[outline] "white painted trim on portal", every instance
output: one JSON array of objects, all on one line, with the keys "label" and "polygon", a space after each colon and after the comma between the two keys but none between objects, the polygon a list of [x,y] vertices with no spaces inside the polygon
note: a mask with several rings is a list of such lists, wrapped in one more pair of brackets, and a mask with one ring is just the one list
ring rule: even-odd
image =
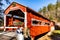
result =
[{"label": "white painted trim on portal", "polygon": [[24,23],[25,21],[25,27],[27,27],[27,12],[23,12],[25,13],[25,18]]},{"label": "white painted trim on portal", "polygon": [[6,25],[6,14],[4,14],[4,32],[6,29],[5,30]]},{"label": "white painted trim on portal", "polygon": [[6,15],[4,13],[4,26],[6,26]]},{"label": "white painted trim on portal", "polygon": [[10,8],[10,11],[17,10],[20,8],[17,6],[15,7]]}]

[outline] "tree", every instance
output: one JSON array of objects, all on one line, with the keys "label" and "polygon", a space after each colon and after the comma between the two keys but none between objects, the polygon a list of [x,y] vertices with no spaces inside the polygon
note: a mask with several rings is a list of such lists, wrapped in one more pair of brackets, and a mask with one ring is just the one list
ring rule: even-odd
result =
[{"label": "tree", "polygon": [[[2,9],[2,6],[5,4],[1,2],[4,0],[0,0],[0,13],[3,13],[4,9]],[[9,0],[5,0],[7,4],[10,3]]]},{"label": "tree", "polygon": [[47,9],[45,8],[47,7],[43,7],[43,13],[45,13]]},{"label": "tree", "polygon": [[59,21],[60,17],[60,1],[58,0],[57,0],[56,5],[56,10],[55,15],[57,20],[58,19]]},{"label": "tree", "polygon": [[[0,24],[3,24],[3,13],[4,9],[2,8],[4,5],[5,4],[1,2],[4,0],[0,0]],[[5,0],[7,4],[11,2],[9,0]]]},{"label": "tree", "polygon": [[[60,23],[60,0],[57,0],[56,4],[51,4],[51,3],[47,5],[49,6],[45,7],[41,8],[43,9],[38,10],[44,14],[42,15],[46,17],[51,20],[56,20],[57,23],[59,21]],[[47,16],[45,16],[45,15],[46,15]]]},{"label": "tree", "polygon": [[44,11],[40,8],[38,12],[40,13]]},{"label": "tree", "polygon": [[10,1],[9,0],[5,0],[7,4],[10,4]]},{"label": "tree", "polygon": [[40,8],[39,13],[41,12],[45,13],[47,9],[45,8],[47,7],[43,7],[43,9]]},{"label": "tree", "polygon": [[57,1],[56,6],[60,8],[60,2],[58,2]]},{"label": "tree", "polygon": [[51,11],[55,9],[54,5],[55,6],[56,5],[50,4],[47,6],[49,12],[50,11]]},{"label": "tree", "polygon": [[53,16],[54,15],[50,14],[49,19],[52,20],[53,20]]}]

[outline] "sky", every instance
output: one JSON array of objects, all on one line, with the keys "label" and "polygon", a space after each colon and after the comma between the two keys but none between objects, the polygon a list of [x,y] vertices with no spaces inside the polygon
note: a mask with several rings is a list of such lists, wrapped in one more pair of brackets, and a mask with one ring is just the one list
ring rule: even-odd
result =
[{"label": "sky", "polygon": [[[11,4],[12,2],[16,2],[23,5],[28,7],[36,11],[37,13],[39,9],[44,7],[45,6],[46,6],[51,3],[54,4],[55,4],[57,0],[10,0]],[[6,4],[6,2],[4,1],[2,2],[6,5],[2,8],[6,9],[10,4]]]}]

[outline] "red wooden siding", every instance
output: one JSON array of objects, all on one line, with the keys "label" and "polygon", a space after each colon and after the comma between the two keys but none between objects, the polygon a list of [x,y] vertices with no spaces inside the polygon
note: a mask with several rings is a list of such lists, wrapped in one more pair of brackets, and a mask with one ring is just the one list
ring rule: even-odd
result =
[{"label": "red wooden siding", "polygon": [[32,36],[36,36],[43,33],[48,32],[50,28],[51,27],[47,25],[43,26],[45,25],[40,26],[42,25],[38,26],[34,26],[31,24],[32,20],[32,18],[42,21],[46,22],[50,22],[48,20],[44,19],[41,17],[36,16],[31,13],[33,12],[28,12],[27,16],[27,20],[28,24],[27,22],[28,28],[30,28],[30,35]]}]

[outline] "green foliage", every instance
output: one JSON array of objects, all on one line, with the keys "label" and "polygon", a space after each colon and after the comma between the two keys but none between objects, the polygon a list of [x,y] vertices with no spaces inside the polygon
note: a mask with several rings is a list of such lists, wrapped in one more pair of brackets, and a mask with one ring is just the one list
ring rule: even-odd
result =
[{"label": "green foliage", "polygon": [[21,21],[19,22],[14,23],[14,25],[19,26],[17,25],[22,25],[22,22]]},{"label": "green foliage", "polygon": [[58,2],[57,1],[56,6],[60,8],[60,2]]},{"label": "green foliage", "polygon": [[45,8],[47,7],[43,7],[43,13],[45,13],[47,9]]},{"label": "green foliage", "polygon": [[60,34],[60,30],[54,30],[53,33],[57,33]]},{"label": "green foliage", "polygon": [[41,8],[40,8],[38,12],[39,12],[39,13],[43,11]]},{"label": "green foliage", "polygon": [[48,11],[50,11],[54,10],[54,5],[53,4],[49,4],[47,7]]},{"label": "green foliage", "polygon": [[[45,7],[45,5],[42,9],[40,8],[39,12],[41,13],[42,12],[44,17],[48,18],[48,19],[56,21],[55,20],[58,22],[60,22],[60,13],[59,15],[60,11],[60,2],[56,2],[56,4],[51,4],[51,3],[47,5],[49,6]],[[49,15],[49,16],[48,17],[48,15]]]},{"label": "green foliage", "polygon": [[60,37],[60,30],[56,30],[52,32],[51,37]]},{"label": "green foliage", "polygon": [[60,18],[59,17],[57,21],[60,22]]},{"label": "green foliage", "polygon": [[[3,14],[4,8],[3,10],[4,3],[2,3],[3,0],[1,0],[0,1],[0,26],[3,26],[4,23],[3,18]],[[11,2],[9,0],[4,0],[5,1],[6,1],[7,4]]]},{"label": "green foliage", "polygon": [[53,17],[51,16],[48,18],[51,20],[53,20]]},{"label": "green foliage", "polygon": [[21,20],[19,23],[18,21],[18,25],[22,25],[22,24]]},{"label": "green foliage", "polygon": [[4,25],[4,21],[2,20],[0,20],[0,26],[3,26]]}]

